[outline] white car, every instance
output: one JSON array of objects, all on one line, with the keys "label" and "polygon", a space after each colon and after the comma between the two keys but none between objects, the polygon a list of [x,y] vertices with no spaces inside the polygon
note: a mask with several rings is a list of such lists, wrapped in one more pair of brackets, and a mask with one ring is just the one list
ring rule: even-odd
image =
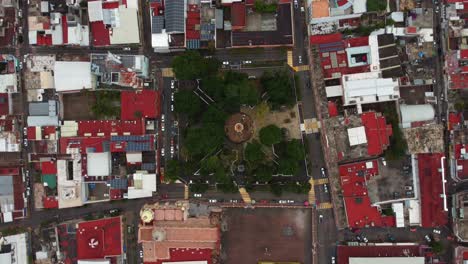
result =
[{"label": "white car", "polygon": [[249,60],[242,62],[245,64],[251,64],[253,62]]},{"label": "white car", "polygon": [[298,0],[294,0],[294,8],[298,8]]},{"label": "white car", "polygon": [[287,204],[288,203],[287,200],[279,200],[278,203],[281,204]]},{"label": "white car", "polygon": [[238,203],[238,200],[236,199],[231,199],[230,202],[233,203]]},{"label": "white car", "polygon": [[328,193],[328,188],[327,184],[324,184],[323,186],[325,194],[326,193]]},{"label": "white car", "polygon": [[209,199],[209,203],[217,203],[217,200],[215,199]]},{"label": "white car", "polygon": [[171,100],[173,103],[174,99],[174,93],[171,93]]},{"label": "white car", "polygon": [[141,249],[139,252],[140,258],[143,258],[143,251]]},{"label": "white car", "polygon": [[132,49],[130,47],[126,47],[122,49],[125,51],[130,51]]},{"label": "white car", "polygon": [[425,235],[424,237],[427,242],[430,243],[431,243],[432,240],[429,235]]},{"label": "white car", "polygon": [[436,234],[440,235],[441,233],[442,232],[438,229],[433,229],[433,233]]},{"label": "white car", "polygon": [[223,65],[229,65],[229,61],[223,61]]},{"label": "white car", "polygon": [[163,113],[161,116],[161,122],[163,123],[165,120],[165,116]]},{"label": "white car", "polygon": [[300,54],[298,57],[299,64],[302,64],[302,57]]},{"label": "white car", "polygon": [[335,264],[336,263],[335,258],[336,257],[331,257],[331,264]]},{"label": "white car", "polygon": [[196,193],[195,192],[194,197],[200,198],[201,196],[202,198],[202,194]]},{"label": "white car", "polygon": [[175,80],[171,80],[171,89],[174,89],[175,85]]},{"label": "white car", "polygon": [[175,105],[171,104],[171,109],[172,113],[174,110],[174,106]]},{"label": "white car", "polygon": [[165,156],[165,152],[164,148],[161,148],[161,156],[164,157]]},{"label": "white car", "polygon": [[321,169],[321,174],[323,178],[326,178],[327,177],[325,172],[325,168],[324,167],[321,167],[320,171]]},{"label": "white car", "polygon": [[368,241],[367,237],[363,236],[362,237],[364,243],[368,243]]},{"label": "white car", "polygon": [[170,150],[171,155],[175,154],[174,153],[174,147],[172,146],[171,145]]},{"label": "white car", "polygon": [[164,132],[165,131],[165,127],[164,123],[161,123],[161,131]]}]

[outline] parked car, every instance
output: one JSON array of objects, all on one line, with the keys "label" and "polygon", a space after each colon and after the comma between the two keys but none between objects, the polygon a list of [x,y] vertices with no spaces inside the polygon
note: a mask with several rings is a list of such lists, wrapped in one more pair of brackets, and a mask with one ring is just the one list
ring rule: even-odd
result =
[{"label": "parked car", "polygon": [[299,64],[302,64],[302,57],[300,54],[298,57]]},{"label": "parked car", "polygon": [[229,65],[229,61],[223,61],[223,65]]},{"label": "parked car", "polygon": [[294,8],[298,8],[298,0],[294,0]]},{"label": "parked car", "polygon": [[161,122],[163,123],[165,120],[165,116],[163,113],[161,116]]},{"label": "parked car", "polygon": [[175,85],[175,80],[171,80],[171,89],[174,89]]},{"label": "parked car", "polygon": [[364,243],[368,243],[369,242],[367,237],[363,236],[362,235],[362,240]]},{"label": "parked car", "polygon": [[143,258],[143,251],[141,250],[140,249],[139,254],[140,258]]},{"label": "parked car", "polygon": [[432,240],[429,235],[425,235],[424,238],[429,244],[430,242],[431,244]]},{"label": "parked car", "polygon": [[215,199],[209,199],[209,203],[217,203],[217,200]]},{"label": "parked car", "polygon": [[202,196],[202,194],[196,193],[194,193],[194,197],[201,198]]},{"label": "parked car", "polygon": [[165,152],[164,148],[161,148],[161,156],[164,157],[165,156]]},{"label": "parked car", "polygon": [[126,47],[122,49],[125,51],[130,51],[132,49],[130,47]]},{"label": "parked car", "polygon": [[165,127],[164,123],[161,123],[161,131],[164,132],[165,131]]},{"label": "parked car", "polygon": [[171,93],[171,100],[173,103],[174,99],[174,93]]},{"label": "parked car", "polygon": [[328,189],[327,184],[322,185],[324,186],[323,189],[324,187],[324,192],[327,193],[328,193]]},{"label": "parked car", "polygon": [[249,60],[247,60],[242,62],[245,64],[250,64],[253,62]]},{"label": "parked car", "polygon": [[238,200],[236,199],[231,199],[230,202],[233,203],[238,203]]},{"label": "parked car", "polygon": [[334,255],[332,258],[331,256],[331,264],[335,264],[336,262]]},{"label": "parked car", "polygon": [[326,178],[327,177],[325,172],[325,168],[322,167],[321,170],[321,174],[323,178]]},{"label": "parked car", "polygon": [[171,109],[172,113],[174,110],[174,106],[175,105],[171,104]]},{"label": "parked car", "polygon": [[319,223],[322,223],[323,219],[323,215],[321,213],[319,216]]},{"label": "parked car", "polygon": [[441,234],[441,230],[437,229],[433,229],[433,233],[436,234],[440,235]]}]

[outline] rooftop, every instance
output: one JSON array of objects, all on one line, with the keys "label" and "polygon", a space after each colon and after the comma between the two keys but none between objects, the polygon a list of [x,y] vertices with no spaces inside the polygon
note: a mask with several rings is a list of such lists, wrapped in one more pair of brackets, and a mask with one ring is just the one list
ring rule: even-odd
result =
[{"label": "rooftop", "polygon": [[145,89],[141,91],[121,91],[121,120],[133,120],[141,118],[148,118],[150,119],[159,118],[161,114],[160,112],[161,94],[157,91]]},{"label": "rooftop", "polygon": [[89,259],[97,259],[112,256],[117,256],[123,254],[122,227],[122,222],[121,217],[114,217],[112,218],[107,218],[99,220],[83,222],[79,223],[76,234],[77,248],[77,257],[82,260]]},{"label": "rooftop", "polygon": [[77,91],[85,89],[90,89],[94,86],[92,85],[91,70],[91,62],[73,61],[56,61],[54,65],[54,74],[55,88],[57,92],[62,92]]},{"label": "rooftop", "polygon": [[378,245],[374,246],[346,246],[340,245],[337,249],[337,254],[338,264],[350,264],[350,258],[357,257],[364,257],[368,258],[379,257],[414,257],[421,256],[420,249],[420,245],[391,246]]}]

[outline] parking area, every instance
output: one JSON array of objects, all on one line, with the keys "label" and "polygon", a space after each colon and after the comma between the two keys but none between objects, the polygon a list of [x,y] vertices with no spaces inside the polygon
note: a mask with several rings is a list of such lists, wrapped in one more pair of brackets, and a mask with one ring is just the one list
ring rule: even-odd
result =
[{"label": "parking area", "polygon": [[246,263],[256,263],[263,260],[274,260],[280,262],[288,262],[311,263],[311,247],[312,243],[311,232],[311,209],[275,208],[257,208],[253,209],[235,208],[231,208],[224,211],[222,225],[223,263],[229,264]]}]

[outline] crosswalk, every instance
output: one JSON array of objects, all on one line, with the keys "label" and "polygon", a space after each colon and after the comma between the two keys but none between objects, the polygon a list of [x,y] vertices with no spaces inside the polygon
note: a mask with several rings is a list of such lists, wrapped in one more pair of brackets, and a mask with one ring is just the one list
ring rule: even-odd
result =
[{"label": "crosswalk", "polygon": [[327,202],[323,203],[319,203],[321,204],[317,205],[317,208],[316,206],[317,210],[322,210],[329,209],[333,208],[333,205],[331,203]]},{"label": "crosswalk", "polygon": [[292,50],[288,50],[287,53],[287,63],[293,70],[297,72],[304,71],[308,71],[309,69],[309,65],[304,65],[294,66],[293,54]]},{"label": "crosswalk", "polygon": [[312,178],[310,178],[309,182],[311,186],[308,196],[308,200],[311,205],[315,204],[316,199],[315,195],[315,191],[314,184],[315,186],[314,179]]},{"label": "crosswalk", "polygon": [[319,185],[328,184],[329,182],[328,178],[322,178],[314,180],[314,184],[317,185]]},{"label": "crosswalk", "polygon": [[240,187],[242,188],[239,188],[239,192],[244,202],[244,203],[249,204],[252,202],[252,201],[249,194],[248,193],[244,187]]},{"label": "crosswalk", "polygon": [[161,69],[162,73],[162,77],[174,77],[174,74],[172,68],[163,68]]}]

